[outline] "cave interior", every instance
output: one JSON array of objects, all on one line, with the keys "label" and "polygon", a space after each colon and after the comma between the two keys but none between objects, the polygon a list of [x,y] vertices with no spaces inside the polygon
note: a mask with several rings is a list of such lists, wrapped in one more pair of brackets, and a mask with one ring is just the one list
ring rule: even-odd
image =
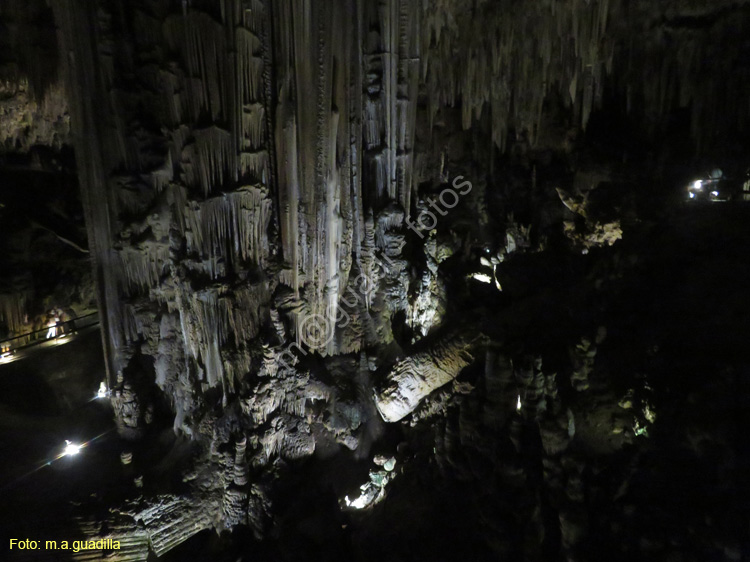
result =
[{"label": "cave interior", "polygon": [[410,561],[435,560],[732,562],[750,559],[748,412],[750,405],[750,6],[749,0],[4,0],[0,1],[0,528],[8,561]]}]

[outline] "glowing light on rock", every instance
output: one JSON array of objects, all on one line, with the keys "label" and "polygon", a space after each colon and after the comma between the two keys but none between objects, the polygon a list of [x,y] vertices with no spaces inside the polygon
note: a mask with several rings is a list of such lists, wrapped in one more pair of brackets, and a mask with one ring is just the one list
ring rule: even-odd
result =
[{"label": "glowing light on rock", "polygon": [[490,283],[492,282],[492,278],[488,275],[481,273],[475,273],[471,275],[474,279],[484,283]]},{"label": "glowing light on rock", "polygon": [[102,399],[107,397],[108,393],[108,391],[105,383],[101,381],[99,388],[97,392],[97,398]]},{"label": "glowing light on rock", "polygon": [[395,467],[395,458],[390,458],[384,462],[386,470],[378,471],[370,471],[369,475],[370,480],[360,486],[360,495],[354,499],[350,499],[348,495],[345,496],[343,502],[347,508],[356,509],[365,509],[373,506],[382,501],[386,495],[386,487],[390,481],[394,479],[396,475],[392,472]]},{"label": "glowing light on rock", "polygon": [[363,494],[354,500],[350,500],[348,496],[345,496],[345,502],[347,506],[356,509],[362,509],[368,506],[368,497]]},{"label": "glowing light on rock", "polygon": [[516,410],[519,411],[521,410],[522,406],[520,394],[517,397]]},{"label": "glowing light on rock", "polygon": [[654,423],[656,418],[656,414],[652,408],[648,405],[645,405],[643,409],[643,414],[647,421],[652,424]]}]

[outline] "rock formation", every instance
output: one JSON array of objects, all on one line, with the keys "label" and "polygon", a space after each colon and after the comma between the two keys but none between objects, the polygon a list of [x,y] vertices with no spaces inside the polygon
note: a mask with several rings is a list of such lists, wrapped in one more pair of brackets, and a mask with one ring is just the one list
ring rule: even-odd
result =
[{"label": "rock formation", "polygon": [[[285,520],[277,504],[300,466],[341,455],[354,467],[342,479],[348,509],[368,509],[422,475],[457,486],[451,501],[470,503],[486,539],[476,552],[520,560],[587,559],[599,537],[634,531],[628,507],[611,516],[613,530],[591,516],[610,501],[617,476],[600,468],[609,454],[638,462],[627,450],[654,422],[655,400],[643,397],[617,408],[625,391],[645,393],[646,382],[615,371],[601,317],[620,306],[621,283],[638,265],[619,256],[643,199],[609,197],[619,180],[611,169],[627,170],[627,188],[636,191],[639,142],[622,149],[612,139],[600,170],[584,166],[584,135],[606,137],[607,115],[640,123],[636,133],[654,142],[678,116],[691,125],[690,151],[716,143],[718,136],[748,131],[750,107],[741,95],[750,85],[743,39],[750,25],[750,4],[744,1],[506,0],[336,0],[56,0],[48,4],[10,1],[0,11],[11,32],[4,40],[19,60],[0,65],[0,148],[26,154],[41,144],[56,151],[73,148],[88,241],[85,248],[100,314],[108,386],[120,437],[138,442],[166,426],[193,447],[173,490],[150,489],[151,470],[131,454],[133,490],[104,516],[83,518],[79,524],[88,537],[120,539],[125,545],[112,560],[145,560],[147,551],[161,557],[208,529],[223,535],[248,530],[255,541],[279,536]],[[23,331],[36,298],[31,277],[21,273],[0,287],[0,327],[11,333]],[[55,56],[38,53],[48,43],[23,36],[38,23],[56,29]],[[353,474],[374,457],[377,467],[355,486]],[[666,150],[650,162],[663,170],[672,157]],[[44,58],[55,58],[55,76],[44,74]],[[622,540],[627,554],[650,551]],[[583,260],[591,253],[602,257],[594,266]]]}]

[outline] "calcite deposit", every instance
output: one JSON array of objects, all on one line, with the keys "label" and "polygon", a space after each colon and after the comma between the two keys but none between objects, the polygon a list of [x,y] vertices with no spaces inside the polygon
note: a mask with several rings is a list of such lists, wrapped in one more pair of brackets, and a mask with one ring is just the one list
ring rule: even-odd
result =
[{"label": "calcite deposit", "polygon": [[[87,538],[119,540],[123,548],[106,554],[109,560],[171,559],[216,534],[221,544],[274,545],[277,559],[292,559],[298,540],[310,557],[351,559],[438,560],[449,535],[464,559],[565,560],[623,559],[697,560],[688,547],[700,542],[706,559],[738,560],[731,518],[692,518],[689,539],[638,494],[628,494],[648,464],[664,460],[642,443],[658,433],[675,385],[654,348],[662,321],[652,310],[680,316],[638,283],[663,233],[650,222],[668,198],[646,188],[686,179],[673,170],[709,146],[719,155],[731,143],[740,154],[750,121],[747,49],[750,3],[744,1],[550,0],[162,0],[6,1],[0,8],[0,94],[0,174],[18,158],[25,172],[76,175],[82,216],[52,211],[53,223],[19,213],[3,233],[0,333],[10,335],[30,330],[56,298],[80,313],[96,302],[100,314],[106,385],[119,438],[130,443],[120,464],[128,485],[97,509],[81,506],[77,527]],[[39,239],[65,247],[68,267],[50,274],[38,266]],[[733,445],[721,443],[713,452],[720,468],[734,475]],[[709,291],[688,274],[681,304]],[[670,209],[660,216],[666,232],[682,232]],[[692,436],[696,451],[713,436],[711,427]],[[660,278],[650,279],[655,291],[672,296]],[[166,451],[146,462],[140,448]],[[639,529],[640,517],[663,530]],[[692,238],[675,234],[663,247]],[[75,171],[61,164],[73,151]],[[82,551],[73,560],[98,559]]]}]

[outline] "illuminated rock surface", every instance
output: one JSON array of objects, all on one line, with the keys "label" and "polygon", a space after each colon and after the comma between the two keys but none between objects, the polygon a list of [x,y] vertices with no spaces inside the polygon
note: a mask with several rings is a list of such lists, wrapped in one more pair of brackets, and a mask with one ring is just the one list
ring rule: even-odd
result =
[{"label": "illuminated rock surface", "polygon": [[[75,456],[100,470],[92,494],[77,476],[75,519],[63,515],[55,532],[121,540],[120,552],[70,554],[73,560],[295,559],[736,560],[740,545],[734,488],[742,457],[731,422],[701,423],[711,410],[734,415],[748,395],[743,384],[747,267],[743,207],[679,207],[672,188],[705,165],[724,167],[728,178],[743,178],[750,112],[747,46],[749,2],[582,0],[380,0],[163,0],[12,2],[0,8],[0,179],[9,186],[0,200],[0,333],[12,335],[38,328],[45,310],[62,305],[71,316],[99,305],[105,368],[91,375],[92,394],[104,378],[116,424],[98,458],[95,444]],[[61,179],[59,202],[42,189],[61,177],[78,178],[80,202]],[[0,421],[28,424],[3,402]],[[33,380],[55,380],[55,367],[45,363]],[[678,498],[688,488],[693,506],[682,507]]]}]

